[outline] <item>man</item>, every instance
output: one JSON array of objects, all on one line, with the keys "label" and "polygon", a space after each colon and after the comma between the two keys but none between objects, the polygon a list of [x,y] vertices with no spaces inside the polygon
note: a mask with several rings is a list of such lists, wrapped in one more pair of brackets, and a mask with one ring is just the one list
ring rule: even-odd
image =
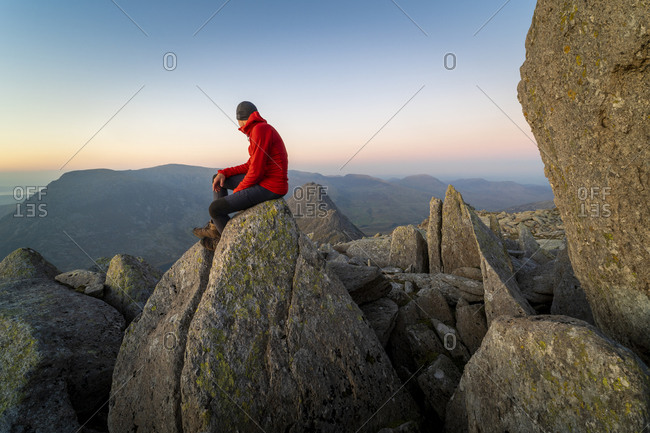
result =
[{"label": "man", "polygon": [[[214,199],[209,208],[211,219],[205,227],[193,229],[193,233],[201,238],[201,244],[207,249],[214,251],[229,218],[230,213],[246,209],[265,201],[282,197],[288,192],[288,158],[284,143],[278,132],[261,117],[254,104],[248,101],[243,101],[238,105],[236,113],[240,131],[247,135],[250,143],[248,150],[250,157],[246,163],[220,170],[213,177],[212,187]],[[229,195],[227,189],[233,190],[233,194]]]}]

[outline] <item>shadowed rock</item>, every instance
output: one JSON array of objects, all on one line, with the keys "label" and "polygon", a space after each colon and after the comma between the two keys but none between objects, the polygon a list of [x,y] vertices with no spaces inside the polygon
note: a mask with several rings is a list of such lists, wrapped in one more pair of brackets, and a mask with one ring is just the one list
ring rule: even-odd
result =
[{"label": "shadowed rock", "polygon": [[443,272],[441,254],[442,232],[442,213],[443,201],[433,196],[430,202],[430,212],[427,224],[427,238],[429,267],[429,272],[433,274]]}]

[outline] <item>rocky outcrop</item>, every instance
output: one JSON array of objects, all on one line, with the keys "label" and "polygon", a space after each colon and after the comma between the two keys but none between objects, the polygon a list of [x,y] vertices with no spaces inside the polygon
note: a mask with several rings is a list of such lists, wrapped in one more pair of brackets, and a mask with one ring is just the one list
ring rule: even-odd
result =
[{"label": "rocky outcrop", "polygon": [[519,432],[614,431],[626,432],[643,431],[650,421],[650,374],[648,368],[632,351],[609,339],[595,328],[585,322],[563,316],[536,316],[528,318],[513,318],[501,317],[494,320],[480,348],[466,366],[458,388],[447,410],[447,432],[492,432],[515,431]]},{"label": "rocky outcrop", "polygon": [[[119,396],[112,397],[109,424],[114,432],[133,432],[137,429],[162,432],[199,431],[327,431],[356,430],[361,427],[373,431],[418,417],[413,401],[404,390],[375,334],[341,282],[326,269],[324,261],[312,243],[300,233],[283,200],[272,200],[253,207],[234,217],[226,227],[211,264],[205,254],[190,250],[163,278],[147,303],[141,316],[133,322],[125,336],[113,378],[114,387],[123,386]],[[173,335],[173,357],[164,352],[164,335]]]},{"label": "rocky outcrop", "polygon": [[648,69],[650,62],[650,4],[633,0],[613,2],[604,0],[586,1],[539,0],[526,41],[526,60],[522,67],[518,93],[524,114],[533,131],[566,231],[571,262],[590,303],[596,324],[607,334],[634,350],[646,360],[650,360],[650,258],[650,232],[647,228],[647,210],[650,199],[650,138],[648,116],[650,109],[650,88]]},{"label": "rocky outcrop", "polygon": [[441,254],[444,272],[448,273],[452,273],[455,269],[463,267],[471,267],[478,268],[481,266],[481,262],[475,239],[473,232],[472,222],[467,211],[468,207],[464,202],[460,193],[450,184],[447,190],[442,208],[442,237]]},{"label": "rocky outcrop", "polygon": [[[37,278],[0,284],[0,432],[47,432],[80,431],[82,423],[89,427],[102,428],[101,410],[109,396],[113,366],[121,341],[124,320],[116,310],[102,301],[73,291],[52,280]],[[27,264],[21,269],[27,269],[32,262],[26,257]]]},{"label": "rocky outcrop", "polygon": [[147,300],[161,277],[160,272],[147,263],[143,259],[124,254],[118,254],[112,258],[106,274],[106,287],[104,301],[116,308],[125,318],[128,324],[141,312]]},{"label": "rocky outcrop", "polygon": [[386,297],[360,306],[371,327],[372,327],[383,347],[385,347],[387,343],[394,326],[399,307],[394,301]]},{"label": "rocky outcrop", "polygon": [[430,213],[427,222],[427,239],[429,266],[429,272],[433,274],[443,272],[441,255],[442,233],[442,211],[443,203],[440,199],[433,197],[430,202]]},{"label": "rocky outcrop", "polygon": [[318,184],[311,182],[294,189],[292,196],[286,201],[301,231],[306,234],[313,240],[320,243],[343,243],[362,238],[365,234],[347,218],[327,195],[326,188]]},{"label": "rocky outcrop", "polygon": [[403,269],[409,269],[411,272],[420,273],[428,271],[428,260],[427,243],[420,231],[412,224],[407,226],[399,226],[392,232],[389,259],[389,266],[396,267]]},{"label": "rocky outcrop", "polygon": [[29,248],[19,248],[3,259],[0,263],[0,282],[7,282],[17,280],[23,280],[37,278],[44,278],[49,279],[54,278],[59,272],[56,267],[43,258],[37,251]]}]

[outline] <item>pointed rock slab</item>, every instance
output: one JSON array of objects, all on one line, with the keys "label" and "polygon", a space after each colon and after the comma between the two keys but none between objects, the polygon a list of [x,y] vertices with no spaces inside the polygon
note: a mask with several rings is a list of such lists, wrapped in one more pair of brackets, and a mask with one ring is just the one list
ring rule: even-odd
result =
[{"label": "pointed rock slab", "polygon": [[146,303],[143,314],[129,326],[124,336],[113,376],[113,389],[121,391],[112,394],[109,405],[109,428],[111,432],[135,432],[136,426],[143,431],[156,431],[160,433],[182,433],[181,410],[180,376],[183,368],[187,339],[187,329],[207,285],[213,257],[213,253],[205,249],[197,242],[165,273]]},{"label": "pointed rock slab", "polygon": [[493,319],[501,315],[517,317],[534,315],[535,311],[524,297],[517,285],[510,259],[506,250],[498,238],[480,219],[472,210],[466,207],[465,210],[466,216],[472,223],[475,240],[480,257],[483,282],[485,309],[487,320],[489,326]]},{"label": "pointed rock slab", "polygon": [[535,136],[566,232],[572,264],[590,303],[596,324],[606,333],[637,352],[650,363],[650,231],[648,227],[648,204],[650,200],[650,143],[649,137],[650,89],[648,66],[650,59],[650,5],[647,1],[623,0],[614,2],[606,0],[539,0],[526,41],[526,61],[522,66],[518,94],[526,118]]},{"label": "pointed rock slab", "polygon": [[429,266],[429,273],[434,274],[443,272],[441,254],[442,232],[442,213],[443,203],[440,199],[433,197],[430,202],[430,213],[427,224],[427,237]]},{"label": "pointed rock slab", "polygon": [[441,254],[444,272],[450,274],[457,268],[466,267],[470,267],[479,268],[481,263],[480,256],[477,248],[471,220],[469,217],[468,208],[461,195],[452,185],[449,185],[447,190],[442,208],[442,237]]},{"label": "pointed rock slab", "polygon": [[410,272],[419,273],[428,272],[428,257],[426,241],[418,229],[411,224],[406,226],[400,226],[394,229],[392,233],[389,260],[389,266],[405,269],[410,269]]},{"label": "pointed rock slab", "polygon": [[0,282],[6,282],[18,280],[22,280],[36,278],[45,278],[50,279],[61,273],[56,268],[56,267],[43,258],[40,253],[30,248],[19,248],[3,259],[0,263]]},{"label": "pointed rock slab", "polygon": [[642,432],[650,422],[650,373],[647,367],[632,351],[609,339],[598,330],[585,322],[564,316],[536,316],[527,318],[511,318],[501,317],[494,320],[480,348],[466,366],[458,388],[447,410],[447,419],[454,418],[446,431],[493,432],[529,432],[533,433],[581,431],[608,432]]},{"label": "pointed rock slab", "polygon": [[[130,378],[123,391],[112,400],[110,419],[115,431],[133,432],[137,429],[160,432],[217,431],[338,431],[363,427],[373,432],[396,421],[418,417],[414,402],[404,390],[398,392],[401,384],[376,336],[338,278],[328,273],[323,259],[309,239],[300,233],[283,199],[261,203],[235,216],[228,224],[215,253],[206,283],[205,256],[191,250],[165,276],[145,307],[143,314],[132,324],[122,347],[114,385]],[[138,344],[129,355],[130,344]]]}]

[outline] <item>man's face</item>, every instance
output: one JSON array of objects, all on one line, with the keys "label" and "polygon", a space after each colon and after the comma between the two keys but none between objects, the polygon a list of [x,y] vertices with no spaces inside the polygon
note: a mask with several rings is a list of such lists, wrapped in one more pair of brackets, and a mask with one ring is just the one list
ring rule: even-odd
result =
[{"label": "man's face", "polygon": [[244,126],[246,124],[247,120],[238,120],[239,126],[240,128]]}]

